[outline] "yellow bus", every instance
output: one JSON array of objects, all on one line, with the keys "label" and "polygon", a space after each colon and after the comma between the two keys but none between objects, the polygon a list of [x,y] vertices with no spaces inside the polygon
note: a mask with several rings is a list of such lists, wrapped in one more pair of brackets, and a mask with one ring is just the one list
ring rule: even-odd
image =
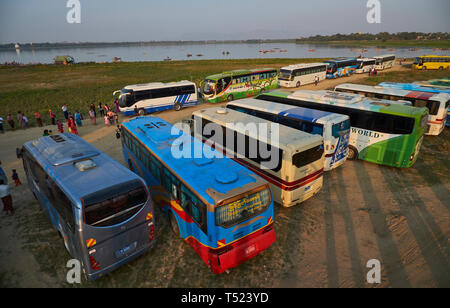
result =
[{"label": "yellow bus", "polygon": [[413,68],[423,70],[437,70],[450,69],[450,56],[440,56],[431,55],[427,56],[417,57],[414,62],[413,67]]}]

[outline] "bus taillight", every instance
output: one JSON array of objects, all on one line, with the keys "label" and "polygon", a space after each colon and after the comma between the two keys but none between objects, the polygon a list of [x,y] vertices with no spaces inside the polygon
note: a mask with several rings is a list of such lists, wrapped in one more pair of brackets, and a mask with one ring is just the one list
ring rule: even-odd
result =
[{"label": "bus taillight", "polygon": [[89,256],[89,259],[91,267],[94,271],[100,270],[100,266],[98,262],[97,262],[93,256]]},{"label": "bus taillight", "polygon": [[217,249],[210,249],[210,252],[211,254],[220,255],[224,254],[232,250],[233,248],[233,246],[231,245],[227,245],[227,246]]},{"label": "bus taillight", "polygon": [[150,231],[150,235],[149,239],[151,243],[152,242],[154,238],[154,226],[152,223]]}]

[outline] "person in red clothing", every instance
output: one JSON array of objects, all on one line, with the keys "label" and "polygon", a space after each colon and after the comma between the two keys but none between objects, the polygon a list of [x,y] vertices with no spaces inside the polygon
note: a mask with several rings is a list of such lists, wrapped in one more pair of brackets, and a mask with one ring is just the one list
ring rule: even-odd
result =
[{"label": "person in red clothing", "polygon": [[12,204],[13,204],[9,186],[6,184],[5,184],[4,180],[0,178],[0,199],[2,200],[3,206],[3,210],[7,215],[9,211],[9,213],[14,214],[14,210]]},{"label": "person in red clothing", "polygon": [[12,174],[12,178],[14,181],[16,185],[16,187],[21,185],[22,184],[16,171],[16,169],[13,169],[12,172],[13,172]]},{"label": "person in red clothing", "polygon": [[73,134],[79,135],[78,134],[77,127],[74,119],[73,116],[70,116],[68,122],[69,131]]},{"label": "person in red clothing", "polygon": [[49,117],[50,115],[52,125],[56,125],[56,116],[52,111],[50,108],[49,113]]},{"label": "person in red clothing", "polygon": [[57,120],[56,122],[58,129],[58,130],[61,134],[65,132],[64,131],[63,123],[60,122],[62,121]]},{"label": "person in red clothing", "polygon": [[41,114],[38,112],[34,113],[34,114],[38,127],[42,127],[43,125],[42,119],[41,118]]}]

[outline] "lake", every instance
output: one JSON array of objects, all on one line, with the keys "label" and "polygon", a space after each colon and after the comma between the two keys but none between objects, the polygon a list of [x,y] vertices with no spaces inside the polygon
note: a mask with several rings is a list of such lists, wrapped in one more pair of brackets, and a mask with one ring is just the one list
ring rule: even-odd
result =
[{"label": "lake", "polygon": [[[297,44],[293,43],[241,44],[205,44],[197,43],[188,45],[129,46],[121,46],[90,48],[75,48],[35,49],[0,51],[0,63],[15,62],[26,64],[35,63],[53,63],[54,56],[61,55],[71,55],[78,62],[112,62],[115,56],[126,62],[147,61],[161,61],[167,58],[175,60],[225,59],[274,58],[321,58],[344,57],[356,57],[360,55],[370,57],[383,54],[395,54],[401,58],[409,58],[429,54],[445,55],[446,51],[436,51],[431,48],[419,48],[410,52],[410,47],[400,48],[366,48],[367,52],[362,53],[360,48],[341,47],[333,46]],[[261,50],[270,51],[262,54]],[[188,54],[193,55],[188,58]]]}]

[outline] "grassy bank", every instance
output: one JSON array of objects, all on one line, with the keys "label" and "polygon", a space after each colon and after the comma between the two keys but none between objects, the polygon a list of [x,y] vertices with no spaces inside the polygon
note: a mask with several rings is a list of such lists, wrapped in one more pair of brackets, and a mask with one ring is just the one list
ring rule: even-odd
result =
[{"label": "grassy bank", "polygon": [[72,113],[78,110],[87,117],[89,105],[93,103],[111,104],[113,91],[121,89],[126,85],[153,82],[168,82],[184,80],[191,80],[198,84],[208,75],[229,70],[247,68],[270,67],[278,68],[293,63],[322,61],[323,59],[253,59],[249,60],[216,60],[194,61],[148,62],[109,63],[103,64],[79,64],[71,66],[42,65],[28,66],[0,66],[0,115],[5,119],[8,112],[15,117],[18,111],[22,111],[30,120],[31,125],[35,124],[33,113],[38,111],[42,114],[44,122],[49,123],[48,110],[51,109],[56,113],[58,118],[62,118],[61,106],[66,103]]}]

